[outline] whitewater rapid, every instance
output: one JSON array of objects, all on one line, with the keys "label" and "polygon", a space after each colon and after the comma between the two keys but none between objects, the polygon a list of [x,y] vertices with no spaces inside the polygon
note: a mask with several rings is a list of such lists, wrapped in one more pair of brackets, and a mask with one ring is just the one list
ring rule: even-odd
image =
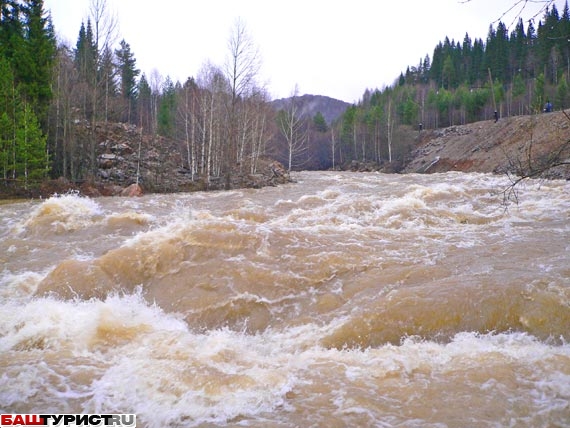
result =
[{"label": "whitewater rapid", "polygon": [[274,188],[122,198],[91,199],[72,194],[0,205],[0,413],[135,413],[140,427],[244,426],[521,427],[567,426],[570,420],[570,240],[570,185],[565,181],[527,182],[519,189],[519,205],[504,206],[502,190],[510,183],[505,177],[483,174],[386,175],[327,172],[296,174],[296,183]]}]

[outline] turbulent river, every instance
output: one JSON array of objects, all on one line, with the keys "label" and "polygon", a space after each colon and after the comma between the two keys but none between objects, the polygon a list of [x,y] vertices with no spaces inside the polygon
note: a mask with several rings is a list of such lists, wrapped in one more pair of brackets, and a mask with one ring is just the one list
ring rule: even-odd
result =
[{"label": "turbulent river", "polygon": [[570,427],[570,184],[563,181],[529,182],[519,189],[519,205],[504,206],[501,192],[508,183],[506,177],[477,174],[392,175],[321,172],[296,174],[296,183],[257,190],[91,199],[74,195],[0,205],[0,413],[135,413],[141,427],[245,426],[252,427],[367,426],[390,427]]}]

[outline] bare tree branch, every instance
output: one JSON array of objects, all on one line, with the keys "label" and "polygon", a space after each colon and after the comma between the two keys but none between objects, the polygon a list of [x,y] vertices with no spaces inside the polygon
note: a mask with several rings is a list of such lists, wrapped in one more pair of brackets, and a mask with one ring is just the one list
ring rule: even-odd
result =
[{"label": "bare tree branch", "polygon": [[[527,21],[532,21],[542,14],[555,3],[555,0],[513,0],[513,4],[510,8],[503,12],[501,16],[490,23],[495,24],[503,20],[507,16],[515,11],[515,14],[511,23],[508,28],[512,27],[514,25],[529,6],[529,4],[535,5],[539,5],[538,9],[532,10],[531,12],[533,15]],[[464,4],[472,2],[474,0],[458,0],[459,4]]]},{"label": "bare tree branch", "polygon": [[[518,194],[517,187],[524,181],[528,179],[544,178],[556,168],[570,165],[570,138],[565,140],[552,151],[546,155],[539,157],[534,156],[533,151],[533,129],[534,125],[531,125],[531,135],[523,157],[515,158],[507,155],[509,167],[507,173],[511,183],[503,190],[503,202],[506,206],[510,202],[518,203]],[[565,111],[561,111],[569,122],[570,122],[570,115]]]}]

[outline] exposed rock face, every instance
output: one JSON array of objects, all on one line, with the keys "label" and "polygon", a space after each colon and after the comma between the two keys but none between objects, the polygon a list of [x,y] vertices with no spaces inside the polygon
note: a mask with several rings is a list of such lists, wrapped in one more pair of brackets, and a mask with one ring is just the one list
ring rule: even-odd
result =
[{"label": "exposed rock face", "polygon": [[[502,173],[511,172],[514,165],[527,162],[530,156],[534,160],[544,159],[570,140],[570,120],[561,112],[529,116],[518,116],[500,119],[497,123],[493,120],[455,126],[443,129],[423,131],[418,137],[419,143],[412,154],[412,160],[406,164],[403,172],[431,173],[452,171],[494,173]],[[569,171],[562,168],[551,172],[552,178],[570,178]]]},{"label": "exposed rock face", "polygon": [[[45,196],[74,190],[91,197],[104,196],[140,196],[144,193],[153,192],[167,192],[232,189],[236,188],[273,186],[291,181],[288,172],[280,163],[267,159],[260,159],[255,175],[250,173],[249,168],[236,169],[227,177],[193,177],[185,166],[184,156],[186,148],[182,143],[158,136],[143,135],[135,125],[119,123],[97,124],[95,129],[98,145],[96,177],[89,181],[75,184],[62,178],[45,183],[42,187],[41,194]],[[86,128],[79,128],[77,133],[80,139]],[[79,123],[78,128],[87,125]]]},{"label": "exposed rock face", "polygon": [[[135,196],[143,193],[233,189],[237,188],[273,186],[290,182],[290,176],[281,163],[268,159],[260,159],[255,173],[251,175],[249,168],[237,169],[226,177],[193,177],[185,167],[184,156],[185,148],[181,143],[160,137],[143,135],[134,125],[111,123],[97,125],[96,134],[99,144],[97,176],[89,182],[71,183],[63,178],[43,183],[38,193],[45,196],[74,190],[88,196],[111,196],[123,194],[124,189],[135,183],[140,183],[124,193]],[[372,171],[414,173],[431,173],[453,171],[493,173],[511,172],[514,164],[523,162],[531,155],[533,159],[545,159],[570,140],[570,119],[562,111],[532,116],[519,116],[486,121],[434,130],[424,130],[409,138],[415,140],[415,148],[405,165],[396,163],[380,165],[355,161],[343,168],[354,171]],[[570,167],[562,167],[549,171],[550,177],[570,179]]]}]

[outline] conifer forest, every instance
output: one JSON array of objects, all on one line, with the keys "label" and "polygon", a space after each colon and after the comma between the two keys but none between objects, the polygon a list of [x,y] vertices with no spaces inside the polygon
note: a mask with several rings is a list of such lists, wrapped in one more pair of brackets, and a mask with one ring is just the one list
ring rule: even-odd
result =
[{"label": "conifer forest", "polygon": [[260,159],[267,157],[279,160],[289,169],[322,169],[341,166],[353,160],[380,163],[404,163],[418,129],[431,129],[490,119],[496,114],[500,117],[541,113],[549,102],[556,110],[570,107],[570,14],[567,2],[561,12],[554,4],[535,20],[491,25],[485,40],[465,35],[461,41],[446,37],[415,65],[409,65],[391,85],[377,89],[366,89],[359,102],[352,105],[335,121],[327,123],[319,112],[313,117],[300,117],[295,107],[296,93],[289,101],[288,107],[275,112],[266,88],[258,83],[259,57],[252,39],[241,21],[237,21],[228,42],[227,62],[222,66],[206,62],[196,75],[181,83],[155,73],[147,75],[138,69],[135,55],[128,42],[119,37],[116,24],[106,11],[104,1],[94,0],[90,17],[78,25],[77,39],[72,47],[59,40],[42,0],[0,0],[0,179],[6,185],[28,186],[45,179],[63,177],[72,181],[96,180],[98,172],[98,142],[95,131],[101,123],[120,122],[134,126],[139,133],[156,137],[156,151],[164,137],[178,142],[184,169],[194,177],[223,177],[237,171],[255,173]]}]

